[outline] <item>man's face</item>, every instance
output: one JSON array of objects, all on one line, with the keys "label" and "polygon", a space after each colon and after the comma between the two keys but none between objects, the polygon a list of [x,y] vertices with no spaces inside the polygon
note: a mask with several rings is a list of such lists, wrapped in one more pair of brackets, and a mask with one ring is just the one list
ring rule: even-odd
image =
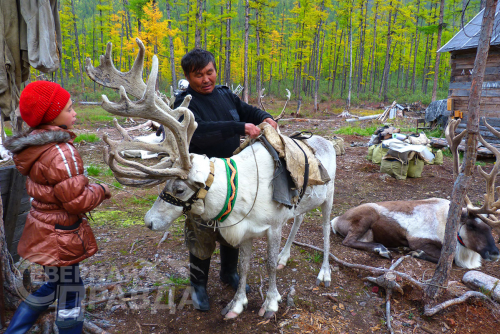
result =
[{"label": "man's face", "polygon": [[217,73],[215,69],[214,65],[211,61],[207,66],[202,69],[198,71],[189,73],[186,77],[188,81],[191,88],[197,92],[201,94],[211,94],[215,87],[215,82],[217,77]]}]

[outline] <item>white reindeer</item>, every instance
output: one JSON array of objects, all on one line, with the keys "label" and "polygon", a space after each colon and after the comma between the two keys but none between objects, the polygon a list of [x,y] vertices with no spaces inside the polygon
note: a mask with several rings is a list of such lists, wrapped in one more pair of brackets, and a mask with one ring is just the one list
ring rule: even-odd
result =
[{"label": "white reindeer", "polygon": [[[167,138],[159,144],[153,145],[134,141],[115,123],[120,132],[125,136],[125,141],[116,142],[104,136],[104,141],[110,146],[105,151],[105,160],[120,183],[133,186],[153,186],[167,181],[162,193],[145,216],[145,225],[156,232],[168,229],[173,221],[188,211],[199,215],[206,221],[212,220],[223,207],[227,192],[226,170],[222,159],[210,158],[188,152],[189,143],[197,125],[191,112],[187,107],[191,98],[187,96],[182,105],[173,111],[154,93],[158,69],[158,58],[153,56],[151,72],[146,86],[140,77],[144,52],[142,43],[137,39],[140,50],[131,72],[134,78],[117,71],[112,64],[110,43],[105,56],[101,56],[101,65],[94,69],[87,58],[87,74],[97,82],[109,86],[109,81],[120,88],[121,101],[112,104],[104,95],[102,106],[106,111],[119,116],[147,118],[164,125]],[[221,312],[227,318],[236,318],[248,304],[245,288],[250,262],[253,238],[267,237],[267,268],[269,276],[269,285],[266,298],[258,314],[270,319],[278,309],[278,303],[281,299],[276,284],[276,268],[278,261],[283,267],[289,258],[291,244],[306,212],[320,206],[323,213],[324,250],[328,255],[330,229],[329,222],[333,201],[336,160],[335,150],[330,142],[321,137],[313,136],[307,141],[327,171],[331,181],[324,185],[308,186],[299,205],[292,209],[272,201],[272,182],[274,167],[273,158],[259,141],[232,158],[236,163],[239,175],[238,194],[232,213],[225,221],[216,226],[224,239],[232,245],[240,248],[240,261],[239,265],[240,279],[238,289],[233,299]],[[128,149],[145,149],[152,152],[169,152],[170,156],[152,167],[122,158],[119,152]],[[283,251],[279,254],[282,226],[289,218],[295,218],[292,230]],[[324,256],[323,263],[317,281],[329,286],[331,278],[328,256]],[[142,97],[136,103],[130,100],[124,87],[131,87],[132,95]],[[142,93],[136,89],[143,86]],[[213,183],[210,175],[213,168]],[[203,190],[211,184],[208,191]]]}]

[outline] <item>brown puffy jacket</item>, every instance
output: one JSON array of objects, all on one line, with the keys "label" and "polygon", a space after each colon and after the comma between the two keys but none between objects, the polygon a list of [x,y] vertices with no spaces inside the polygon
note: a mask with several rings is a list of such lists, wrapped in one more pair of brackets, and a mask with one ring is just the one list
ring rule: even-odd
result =
[{"label": "brown puffy jacket", "polygon": [[27,218],[23,233],[18,246],[18,252],[22,257],[40,265],[57,266],[66,266],[77,263],[97,252],[97,244],[91,229],[84,214],[97,206],[106,198],[110,196],[108,189],[98,184],[89,184],[88,180],[84,173],[84,167],[81,157],[73,145],[73,140],[75,136],[72,132],[53,126],[45,125],[39,127],[30,133],[17,136],[9,139],[4,146],[14,154],[14,161],[20,173],[27,176],[26,187],[28,193],[32,198],[32,206]]}]

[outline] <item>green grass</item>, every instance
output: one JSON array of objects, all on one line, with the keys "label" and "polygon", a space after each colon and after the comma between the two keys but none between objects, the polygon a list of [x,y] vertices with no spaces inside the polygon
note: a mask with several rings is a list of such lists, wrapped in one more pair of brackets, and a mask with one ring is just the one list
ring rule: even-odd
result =
[{"label": "green grass", "polygon": [[111,177],[112,176],[114,175],[112,170],[108,167],[106,171],[104,171],[104,175],[107,176]]},{"label": "green grass", "polygon": [[4,127],[5,134],[8,136],[12,136],[13,134],[12,130],[10,128]]},{"label": "green grass", "polygon": [[133,198],[128,199],[128,200],[131,204],[138,205],[150,205],[156,201],[157,195],[149,195],[144,198],[140,197],[138,198],[134,196]]},{"label": "green grass", "polygon": [[476,160],[475,165],[478,166],[486,166],[486,162],[482,161],[480,161]]},{"label": "green grass", "polygon": [[323,253],[321,253],[317,251],[316,251],[312,254],[307,256],[307,260],[311,262],[318,263],[322,262],[323,260]]},{"label": "green grass", "polygon": [[[111,122],[115,116],[107,112],[100,106],[78,106],[76,109],[78,121],[86,125],[90,123],[101,122]],[[125,119],[122,117],[117,117],[117,119]]]},{"label": "green grass", "polygon": [[99,225],[109,224],[117,227],[126,228],[135,225],[141,225],[144,221],[142,212],[133,213],[137,216],[132,215],[130,212],[115,210],[110,210],[108,211],[99,211],[92,213],[95,223]]},{"label": "green grass", "polygon": [[189,278],[173,277],[171,278],[169,278],[166,282],[167,284],[171,284],[179,286],[183,286],[191,284]]},{"label": "green grass", "polygon": [[123,188],[123,184],[122,186],[118,181],[113,181],[112,185],[116,188],[118,189],[122,189]]},{"label": "green grass", "polygon": [[93,176],[97,176],[99,175],[101,171],[99,166],[96,166],[91,164],[87,167],[87,171],[88,175]]},{"label": "green grass", "polygon": [[353,127],[351,125],[344,127],[340,128],[337,130],[333,132],[337,134],[348,135],[352,135],[371,136],[378,129],[378,125],[373,125],[363,128],[360,127],[358,122],[356,122]]},{"label": "green grass", "polygon": [[450,149],[446,148],[443,148],[442,151],[444,156],[452,158],[453,156],[453,155]]},{"label": "green grass", "polygon": [[92,143],[100,141],[100,139],[96,134],[92,133],[85,133],[77,136],[74,141],[76,143],[83,141],[87,142]]}]

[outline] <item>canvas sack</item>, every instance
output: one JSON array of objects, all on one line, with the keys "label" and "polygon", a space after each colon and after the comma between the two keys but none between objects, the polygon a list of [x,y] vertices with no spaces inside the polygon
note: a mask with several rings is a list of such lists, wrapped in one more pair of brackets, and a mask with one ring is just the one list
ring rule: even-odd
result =
[{"label": "canvas sack", "polygon": [[344,139],[339,137],[334,136],[331,140],[332,143],[335,149],[336,154],[337,156],[346,154],[345,153],[345,150]]},{"label": "canvas sack", "polygon": [[433,152],[435,156],[434,163],[434,164],[438,165],[442,165],[444,160],[443,155],[443,153],[441,149],[438,149]]},{"label": "canvas sack", "polygon": [[388,148],[383,148],[381,143],[374,148],[372,160],[373,163],[380,164],[382,160],[382,159],[386,154],[388,152]]},{"label": "canvas sack", "polygon": [[387,174],[397,179],[398,180],[405,180],[407,176],[408,169],[409,165],[402,162],[389,156],[389,157],[382,159],[381,164],[380,172],[383,173]]},{"label": "canvas sack", "polygon": [[409,162],[408,166],[407,177],[416,178],[420,178],[422,175],[422,173],[424,165],[424,161],[423,159],[419,159],[419,155],[415,155],[415,157],[411,160]]},{"label": "canvas sack", "polygon": [[371,145],[368,149],[368,153],[366,158],[370,161],[372,161],[374,149],[375,149],[376,145]]}]

